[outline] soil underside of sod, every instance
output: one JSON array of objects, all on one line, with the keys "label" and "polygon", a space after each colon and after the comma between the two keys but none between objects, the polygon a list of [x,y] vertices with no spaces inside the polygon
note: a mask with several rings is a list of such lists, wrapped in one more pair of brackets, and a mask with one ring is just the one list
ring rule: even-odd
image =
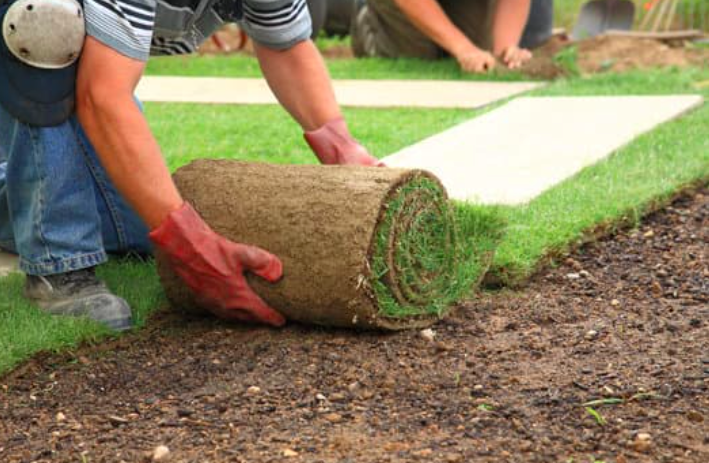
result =
[{"label": "soil underside of sod", "polygon": [[[174,462],[282,462],[285,449],[298,453],[288,461],[329,462],[437,461],[614,462],[709,462],[709,192],[707,187],[646,218],[639,228],[583,247],[557,268],[539,273],[522,292],[485,293],[436,326],[436,338],[429,342],[415,330],[386,335],[292,325],[282,330],[228,326],[212,320],[159,315],[145,331],[107,345],[56,356],[40,356],[0,380],[0,462],[39,461],[67,462],[86,461],[142,461],[157,444],[169,446]],[[606,404],[581,405],[605,397]],[[650,440],[637,439],[638,433],[649,433]]]}]

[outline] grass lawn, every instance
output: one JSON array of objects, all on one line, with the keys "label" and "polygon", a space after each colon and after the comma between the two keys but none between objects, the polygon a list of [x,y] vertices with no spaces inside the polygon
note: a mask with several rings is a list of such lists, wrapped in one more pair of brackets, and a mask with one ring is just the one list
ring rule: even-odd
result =
[{"label": "grass lawn", "polygon": [[[709,104],[690,114],[641,137],[611,157],[550,190],[525,206],[495,209],[508,221],[507,233],[498,251],[492,272],[504,283],[513,285],[527,278],[548,255],[560,253],[586,236],[586,232],[600,224],[610,224],[637,220],[647,207],[692,181],[709,176]],[[147,115],[173,169],[196,158],[213,157],[288,163],[313,163],[314,159],[304,143],[299,129],[279,106],[238,107],[177,104],[146,104]],[[24,302],[20,297],[21,277],[0,278],[0,292],[6,296],[0,307],[0,372],[8,370],[37,351],[69,348],[81,341],[99,339],[107,333],[88,321],[48,317]],[[375,154],[382,157],[405,146],[483,112],[464,110],[347,109],[346,113],[354,134],[366,143]],[[657,71],[619,75],[610,74],[558,81],[534,93],[538,95],[598,95],[694,93],[693,83],[709,79],[709,70]],[[115,291],[129,300],[135,309],[138,323],[142,324],[151,310],[161,306],[163,298],[152,264],[113,262],[102,269],[101,274]],[[453,78],[454,72],[443,63],[435,63],[432,73],[422,77]],[[362,76],[379,75],[385,65],[364,63]],[[205,69],[203,62],[194,60],[195,68]],[[703,89],[704,96],[709,98],[709,89]],[[420,63],[414,63],[420,75]]]},{"label": "grass lawn", "polygon": [[[328,65],[331,76],[336,79],[408,79],[488,80],[515,81],[531,79],[518,72],[501,69],[496,69],[493,73],[485,75],[463,73],[453,59],[432,61],[404,58],[394,60],[379,58],[363,58],[361,59],[341,59],[329,60]],[[262,74],[257,61],[252,57],[246,55],[157,57],[150,60],[146,69],[146,74],[151,75],[210,77],[261,77]]]}]

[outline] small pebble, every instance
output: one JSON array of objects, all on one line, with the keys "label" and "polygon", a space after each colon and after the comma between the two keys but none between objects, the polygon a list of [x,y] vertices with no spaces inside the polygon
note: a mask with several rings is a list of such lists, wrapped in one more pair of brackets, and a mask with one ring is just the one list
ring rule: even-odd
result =
[{"label": "small pebble", "polygon": [[298,452],[295,451],[291,449],[284,449],[282,453],[284,457],[291,458],[289,457],[294,457],[298,456]]},{"label": "small pebble", "polygon": [[420,336],[425,340],[429,342],[433,342],[436,334],[434,330],[428,328],[426,329],[425,329],[420,332]]},{"label": "small pebble", "polygon": [[441,352],[445,352],[453,350],[453,346],[447,343],[445,343],[441,341],[440,341],[435,344],[435,347],[436,351]]},{"label": "small pebble", "polygon": [[692,410],[687,413],[687,418],[691,421],[698,423],[705,421],[703,415],[699,412],[695,410]]},{"label": "small pebble", "polygon": [[130,422],[128,419],[113,415],[109,415],[111,416],[108,416],[108,421],[113,424],[116,425],[126,424]]},{"label": "small pebble", "polygon": [[612,306],[618,306],[620,305],[620,301],[617,299],[613,299],[613,301],[612,299],[610,303],[611,305]]},{"label": "small pebble", "polygon": [[251,386],[247,389],[247,393],[253,395],[259,394],[261,392],[261,388],[257,386]]},{"label": "small pebble", "polygon": [[643,234],[643,237],[647,238],[651,238],[654,237],[655,234],[653,230],[649,230]]},{"label": "small pebble", "polygon": [[479,391],[483,389],[483,385],[479,384],[473,386],[473,390],[478,391]]},{"label": "small pebble", "polygon": [[335,413],[331,413],[324,416],[324,418],[328,421],[332,423],[337,423],[341,422],[344,418],[339,414]]},{"label": "small pebble", "polygon": [[598,331],[594,330],[590,330],[585,333],[584,338],[587,340],[595,340],[598,335]]},{"label": "small pebble", "polygon": [[648,451],[652,445],[652,436],[648,433],[641,432],[636,435],[634,440],[632,441],[630,445],[634,450],[638,452],[643,453]]},{"label": "small pebble", "polygon": [[158,445],[154,450],[152,454],[152,460],[156,462],[167,461],[170,453],[170,449],[164,445]]},{"label": "small pebble", "polygon": [[327,399],[328,398],[324,395],[320,393],[319,393],[314,397],[319,401],[326,401]]},{"label": "small pebble", "polygon": [[567,279],[571,280],[575,280],[580,278],[581,277],[579,273],[568,273],[566,276]]},{"label": "small pebble", "polygon": [[66,416],[62,412],[58,412],[55,417],[56,421],[58,422],[62,422],[66,420]]}]

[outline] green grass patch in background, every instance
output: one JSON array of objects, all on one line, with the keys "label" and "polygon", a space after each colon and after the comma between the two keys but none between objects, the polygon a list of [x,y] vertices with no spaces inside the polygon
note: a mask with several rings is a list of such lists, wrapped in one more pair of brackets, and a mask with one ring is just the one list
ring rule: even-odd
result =
[{"label": "green grass patch in background", "polygon": [[[696,111],[640,137],[614,155],[546,192],[526,206],[495,208],[509,225],[495,257],[493,273],[505,284],[516,284],[529,276],[547,256],[562,253],[600,224],[633,223],[655,202],[668,197],[688,183],[709,176],[709,106],[705,104]],[[242,107],[174,104],[146,104],[147,115],[173,170],[195,158],[214,157],[287,163],[314,163],[315,159],[305,145],[300,131],[281,108],[273,106],[248,106]],[[0,372],[5,371],[38,351],[71,347],[81,341],[98,339],[106,333],[89,322],[49,317],[25,303],[20,296],[21,277],[0,278],[0,292],[6,296],[0,307]],[[381,157],[474,116],[483,111],[400,109],[392,110],[346,109],[352,131],[377,155]],[[609,74],[557,81],[534,95],[626,95],[694,93],[693,84],[709,79],[709,70],[671,70],[636,72],[621,75]],[[141,324],[149,312],[161,305],[162,295],[152,265],[116,263],[105,267],[101,272],[112,288],[131,302]],[[460,205],[457,213],[459,218],[474,210],[480,215],[487,207]],[[703,89],[704,96],[709,98],[709,89]]]},{"label": "green grass patch in background", "polygon": [[[461,71],[454,59],[444,59],[432,61],[409,58],[394,59],[376,58],[362,58],[360,59],[330,59],[327,63],[331,76],[336,79],[403,79],[407,80],[428,79],[457,80],[482,80],[517,81],[530,79],[519,72],[498,68],[487,74],[470,74]],[[195,55],[175,57],[157,57],[150,60],[146,69],[146,75],[166,76],[255,78],[262,76],[257,60],[250,56],[241,54],[225,56],[201,56]]]}]

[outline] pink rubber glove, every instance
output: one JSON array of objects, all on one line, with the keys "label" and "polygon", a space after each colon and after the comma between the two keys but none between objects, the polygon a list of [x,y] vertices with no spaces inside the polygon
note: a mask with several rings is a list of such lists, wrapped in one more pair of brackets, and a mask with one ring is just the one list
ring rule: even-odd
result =
[{"label": "pink rubber glove", "polygon": [[266,304],[249,286],[244,275],[247,270],[271,282],[277,282],[282,276],[282,264],[277,257],[259,248],[232,242],[214,232],[188,203],[184,203],[181,208],[171,213],[158,228],[152,231],[149,236],[153,242],[166,256],[173,270],[194,293],[200,306],[208,310],[220,318],[268,324],[274,326],[282,326],[285,322],[284,317]]},{"label": "pink rubber glove", "polygon": [[304,137],[311,148],[322,164],[329,165],[357,165],[368,166],[383,167],[386,165],[369,154],[367,150],[352,137],[343,118],[339,118],[330,121],[318,129],[304,133]]}]

